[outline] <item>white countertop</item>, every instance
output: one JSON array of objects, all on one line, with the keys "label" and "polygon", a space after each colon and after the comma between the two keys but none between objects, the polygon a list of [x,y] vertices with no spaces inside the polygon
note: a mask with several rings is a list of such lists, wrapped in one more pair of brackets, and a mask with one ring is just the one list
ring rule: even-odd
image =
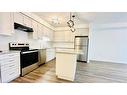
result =
[{"label": "white countertop", "polygon": [[78,54],[83,54],[83,51],[81,50],[69,49],[56,49],[56,53],[65,53]]},{"label": "white countertop", "polygon": [[46,48],[29,48],[32,49],[56,49],[53,47],[48,47]]},{"label": "white countertop", "polygon": [[14,53],[20,53],[20,51],[8,50],[2,50],[4,51],[0,52],[0,56],[1,54]]}]

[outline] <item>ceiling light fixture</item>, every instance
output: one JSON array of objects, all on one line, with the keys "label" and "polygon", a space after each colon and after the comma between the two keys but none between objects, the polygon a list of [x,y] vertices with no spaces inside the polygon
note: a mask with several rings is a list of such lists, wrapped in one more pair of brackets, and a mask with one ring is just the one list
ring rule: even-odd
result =
[{"label": "ceiling light fixture", "polygon": [[53,17],[52,19],[52,23],[55,24],[60,24],[59,21],[58,17]]},{"label": "ceiling light fixture", "polygon": [[[75,23],[74,25],[74,19],[75,15],[71,15],[73,14],[70,12],[70,19],[67,23],[70,28],[71,31],[74,32],[77,30],[74,28]],[[73,21],[72,19],[73,17]]]}]

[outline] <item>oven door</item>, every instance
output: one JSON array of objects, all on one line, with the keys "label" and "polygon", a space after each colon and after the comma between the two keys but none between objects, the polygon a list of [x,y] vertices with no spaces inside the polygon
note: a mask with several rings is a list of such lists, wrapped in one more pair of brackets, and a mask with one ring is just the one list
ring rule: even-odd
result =
[{"label": "oven door", "polygon": [[29,51],[21,52],[21,68],[24,68],[38,62],[38,50],[33,50],[35,51]]}]

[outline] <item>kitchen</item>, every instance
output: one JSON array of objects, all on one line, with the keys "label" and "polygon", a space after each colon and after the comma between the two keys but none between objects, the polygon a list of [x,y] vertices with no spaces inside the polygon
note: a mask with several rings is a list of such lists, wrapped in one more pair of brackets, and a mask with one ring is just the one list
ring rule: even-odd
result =
[{"label": "kitchen", "polygon": [[[0,58],[1,64],[1,82],[9,82],[15,79],[20,76],[23,76],[27,74],[45,63],[47,63],[55,59],[55,51],[57,51],[57,49],[64,49],[62,48],[73,49],[74,47],[74,35],[77,36],[87,36],[88,34],[88,26],[86,25],[85,27],[80,26],[76,29],[80,29],[82,31],[86,30],[86,33],[82,34],[82,33],[73,33],[65,29],[65,30],[56,29],[38,16],[33,13],[23,12],[2,12],[0,13],[1,17],[0,21],[1,25],[0,39],[1,41],[0,46],[1,54]],[[23,62],[26,63],[27,63],[26,68],[24,67]],[[36,52],[37,53],[32,55],[32,52]],[[26,52],[30,52],[28,56],[26,53]],[[34,66],[29,67],[32,63],[33,65]],[[65,31],[60,33],[58,31]],[[29,60],[34,58],[35,60]],[[34,64],[33,63],[38,63],[38,65],[36,64]],[[23,60],[27,60],[26,62]],[[35,56],[36,54],[36,60]],[[31,52],[31,57],[30,55]],[[14,56],[16,57],[11,57]],[[28,60],[30,61],[29,63]],[[38,54],[38,58],[37,56]]]},{"label": "kitchen", "polygon": [[[123,71],[126,71],[127,66],[126,63],[126,56],[122,56],[127,54],[123,48],[127,46],[121,43],[126,40],[126,23],[122,21],[125,20],[126,13],[103,13],[71,12],[13,12],[1,12],[0,15],[0,59],[0,82],[3,83],[83,83],[114,82],[127,82],[126,75],[127,74],[123,74]],[[123,16],[123,19],[115,19],[120,17],[118,16]]]},{"label": "kitchen", "polygon": [[126,95],[127,72],[127,9],[126,7],[127,1],[115,0],[52,0],[54,1],[48,0],[1,0],[0,3],[0,95],[24,95],[28,94],[33,95],[53,95],[80,95],[84,94],[93,95]]}]

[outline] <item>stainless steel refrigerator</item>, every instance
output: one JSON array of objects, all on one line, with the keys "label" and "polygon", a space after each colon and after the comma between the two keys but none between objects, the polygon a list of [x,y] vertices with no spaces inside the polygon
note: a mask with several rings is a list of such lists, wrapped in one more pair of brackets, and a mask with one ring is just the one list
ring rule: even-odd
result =
[{"label": "stainless steel refrigerator", "polygon": [[80,50],[84,51],[83,52],[83,54],[79,54],[77,60],[78,61],[87,63],[88,53],[88,43],[89,41],[88,36],[75,36],[75,44],[74,45],[75,49]]}]

